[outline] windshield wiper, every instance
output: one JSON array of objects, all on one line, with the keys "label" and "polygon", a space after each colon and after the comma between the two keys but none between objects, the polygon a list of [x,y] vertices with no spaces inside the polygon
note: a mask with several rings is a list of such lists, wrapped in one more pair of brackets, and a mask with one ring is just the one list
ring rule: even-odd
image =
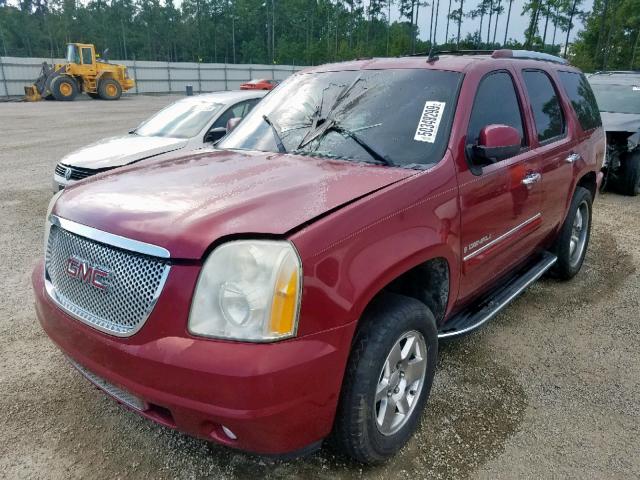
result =
[{"label": "windshield wiper", "polygon": [[[353,131],[345,128],[335,121],[332,121],[326,125],[322,132],[322,136],[326,135],[329,131],[334,131],[352,139],[359,145],[376,161],[381,164],[389,166],[395,166],[395,164],[387,155],[371,145]],[[298,148],[294,153],[301,151]]]},{"label": "windshield wiper", "polygon": [[267,115],[263,115],[262,117],[265,122],[269,125],[273,133],[274,139],[279,152],[280,153],[288,153],[282,141],[282,139],[277,127],[274,124]]}]

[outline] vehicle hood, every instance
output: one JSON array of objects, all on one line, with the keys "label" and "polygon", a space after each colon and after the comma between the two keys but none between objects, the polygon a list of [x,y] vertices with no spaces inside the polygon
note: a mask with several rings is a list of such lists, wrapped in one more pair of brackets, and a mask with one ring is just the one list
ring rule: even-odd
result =
[{"label": "vehicle hood", "polygon": [[606,132],[625,132],[634,133],[640,131],[640,115],[636,114],[632,114],[608,112],[601,112],[601,116],[604,128]]},{"label": "vehicle hood", "polygon": [[71,166],[90,169],[101,169],[118,167],[147,158],[183,148],[189,140],[185,139],[158,137],[147,137],[130,134],[122,136],[107,138],[75,151],[61,159],[60,163]]},{"label": "vehicle hood", "polygon": [[200,259],[215,240],[226,236],[240,234],[269,234],[282,235],[323,214],[379,189],[415,174],[413,170],[329,160],[285,154],[227,151],[210,151],[176,159],[140,163],[98,175],[66,189],[55,205],[54,212],[58,216],[114,234],[164,247],[170,252],[173,258]]}]

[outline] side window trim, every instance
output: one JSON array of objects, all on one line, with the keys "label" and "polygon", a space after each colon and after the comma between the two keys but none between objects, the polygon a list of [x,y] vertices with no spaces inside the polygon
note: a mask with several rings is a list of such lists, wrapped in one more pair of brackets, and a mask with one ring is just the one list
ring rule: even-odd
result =
[{"label": "side window trim", "polygon": [[554,78],[545,71],[541,69],[533,68],[525,68],[521,70],[521,72],[524,81],[524,72],[535,72],[544,74],[548,78],[553,89],[559,105],[562,118],[563,129],[561,134],[549,138],[542,141],[538,140],[538,132],[537,125],[535,121],[535,115],[529,94],[526,88],[526,82],[524,82],[525,93],[527,94],[530,112],[532,119],[532,125],[538,146],[542,147],[561,140],[567,138],[568,134],[568,127],[567,114],[564,104],[563,106],[562,96],[556,83]]},{"label": "side window trim", "polygon": [[522,100],[522,93],[519,89],[514,76],[510,70],[502,68],[502,69],[493,70],[484,74],[478,83],[474,97],[467,124],[467,130],[464,137],[468,137],[469,129],[478,97],[478,93],[484,81],[492,75],[502,73],[507,74],[511,80],[514,92],[518,105],[518,106],[522,128],[522,139],[523,145],[518,155],[530,149],[530,144],[527,132],[527,122],[524,114],[525,112],[525,107]]}]

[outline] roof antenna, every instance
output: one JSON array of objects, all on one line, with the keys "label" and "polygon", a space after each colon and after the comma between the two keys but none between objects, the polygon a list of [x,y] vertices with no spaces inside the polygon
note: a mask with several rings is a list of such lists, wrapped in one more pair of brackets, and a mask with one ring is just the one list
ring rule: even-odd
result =
[{"label": "roof antenna", "polygon": [[438,57],[436,50],[435,52],[435,43],[436,42],[432,43],[428,54],[427,63],[433,63],[439,59],[439,55]]}]

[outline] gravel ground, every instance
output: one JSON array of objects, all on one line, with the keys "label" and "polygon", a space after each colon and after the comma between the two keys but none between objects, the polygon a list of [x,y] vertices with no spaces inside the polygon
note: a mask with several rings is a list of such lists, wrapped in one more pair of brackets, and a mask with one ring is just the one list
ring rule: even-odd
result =
[{"label": "gravel ground", "polygon": [[0,104],[0,162],[3,174],[0,196],[0,238],[4,254],[0,269],[0,478],[214,478],[218,479],[295,478],[343,479],[432,478],[640,478],[640,358],[638,324],[640,304],[640,200],[609,194],[600,197],[596,203],[592,241],[583,271],[569,284],[546,279],[536,284],[485,328],[474,335],[441,346],[438,373],[420,432],[398,456],[382,467],[364,468],[325,450],[305,459],[287,462],[249,456],[157,426],[125,410],[93,388],[72,369],[35,322],[29,273],[42,251],[42,223],[51,191],[51,176],[56,161],[67,152],[102,137],[127,131],[150,113],[170,102],[170,97],[129,97],[117,102]]}]

